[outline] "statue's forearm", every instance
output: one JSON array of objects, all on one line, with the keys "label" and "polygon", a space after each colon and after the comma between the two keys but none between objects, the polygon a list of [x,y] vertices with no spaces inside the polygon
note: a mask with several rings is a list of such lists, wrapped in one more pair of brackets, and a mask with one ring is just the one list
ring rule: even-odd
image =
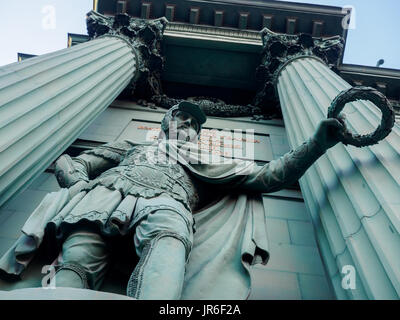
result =
[{"label": "statue's forearm", "polygon": [[79,181],[84,181],[89,182],[89,177],[86,166],[85,162],[81,161],[76,158],[72,158],[64,153],[56,162],[55,165],[55,174],[58,182],[61,187],[66,188],[70,187]]},{"label": "statue's forearm", "polygon": [[326,150],[321,147],[314,138],[310,138],[301,145],[294,150],[293,150],[281,157],[282,161],[281,169],[284,186],[285,187],[292,184],[300,179],[302,175],[306,172],[309,167],[324,154]]},{"label": "statue's forearm", "polygon": [[97,155],[89,153],[84,153],[73,159],[79,164],[83,164],[85,166],[89,179],[92,179],[111,168],[116,166],[118,165],[120,161],[110,159]]},{"label": "statue's forearm", "polygon": [[262,192],[274,192],[289,186],[296,182],[319,157],[325,153],[325,150],[316,142],[314,138],[310,138],[300,146],[276,160],[271,161],[249,176],[243,183],[242,187],[247,190],[252,190]]},{"label": "statue's forearm", "polygon": [[103,172],[119,164],[125,156],[126,151],[133,147],[133,144],[127,141],[117,141],[119,142],[110,143],[84,152],[78,156],[72,158],[67,155],[63,155],[56,161],[55,172],[57,179],[61,187],[69,187],[79,181],[88,181],[93,178],[94,178]]}]

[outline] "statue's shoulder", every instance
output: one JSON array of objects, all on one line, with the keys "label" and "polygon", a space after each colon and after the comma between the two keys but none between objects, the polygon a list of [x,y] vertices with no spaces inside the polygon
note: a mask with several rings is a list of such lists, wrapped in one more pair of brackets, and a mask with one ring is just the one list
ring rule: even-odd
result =
[{"label": "statue's shoulder", "polygon": [[82,152],[84,154],[92,155],[116,162],[121,162],[127,152],[134,148],[136,144],[130,140],[122,140],[110,142]]},{"label": "statue's shoulder", "polygon": [[120,140],[107,143],[100,146],[99,148],[104,149],[113,150],[117,152],[126,152],[135,147],[139,145],[138,143],[128,139],[123,139],[125,140]]},{"label": "statue's shoulder", "polygon": [[128,156],[134,153],[141,152],[145,152],[147,149],[152,148],[156,148],[154,142],[140,142],[140,143],[130,140],[124,140],[122,141],[126,147],[127,151],[126,155]]},{"label": "statue's shoulder", "polygon": [[123,145],[127,145],[131,147],[144,146],[150,146],[154,145],[154,143],[153,141],[149,142],[137,142],[129,139],[125,139],[118,142],[125,144]]}]

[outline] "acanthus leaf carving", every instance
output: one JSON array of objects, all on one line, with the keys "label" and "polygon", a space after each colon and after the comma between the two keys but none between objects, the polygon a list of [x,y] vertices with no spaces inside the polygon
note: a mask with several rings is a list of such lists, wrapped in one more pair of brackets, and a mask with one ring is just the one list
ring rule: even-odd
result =
[{"label": "acanthus leaf carving", "polygon": [[105,16],[91,10],[87,15],[87,30],[90,38],[94,38],[112,36],[120,38],[124,40],[131,46],[139,61],[138,70],[138,75],[134,82],[131,83],[126,90],[131,94],[135,91],[136,96],[150,97],[155,94],[161,94],[161,72],[164,67],[164,58],[161,51],[161,42],[163,34],[168,22],[164,17],[153,20],[134,18],[126,14],[118,14],[112,17]]},{"label": "acanthus leaf carving", "polygon": [[262,61],[256,72],[256,78],[261,84],[254,100],[254,105],[263,109],[270,109],[263,112],[270,113],[276,112],[279,108],[279,103],[275,88],[280,72],[290,61],[303,57],[308,57],[318,59],[326,64],[332,69],[336,69],[344,47],[344,40],[341,36],[337,36],[326,38],[314,38],[308,34],[291,35],[274,33],[265,27],[261,32],[263,44]]}]

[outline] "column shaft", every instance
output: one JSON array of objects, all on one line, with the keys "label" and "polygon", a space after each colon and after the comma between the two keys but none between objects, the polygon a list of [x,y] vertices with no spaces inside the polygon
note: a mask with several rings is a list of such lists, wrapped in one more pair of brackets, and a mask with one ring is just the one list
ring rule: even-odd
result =
[{"label": "column shaft", "polygon": [[[301,179],[300,183],[306,204],[311,214],[321,252],[338,299],[398,299],[400,295],[400,126],[395,124],[392,133],[377,145],[361,148],[339,144],[330,150],[311,167]],[[326,117],[329,105],[338,94],[351,86],[320,61],[311,57],[304,57],[290,61],[281,71],[278,78],[277,89],[290,145],[294,149],[314,133],[319,122]],[[370,101],[357,101],[347,105],[345,110],[349,112],[346,121],[353,132],[361,134],[374,131],[380,122],[380,111]],[[347,275],[341,272],[344,266],[354,266],[356,273],[356,289],[345,290],[342,285],[342,279]]]},{"label": "column shaft", "polygon": [[124,40],[116,37],[108,36],[90,41],[76,46],[8,65],[0,68],[0,205],[17,192],[23,189],[57,158],[79,135],[119,94],[129,83],[136,73],[137,58],[131,46]]}]

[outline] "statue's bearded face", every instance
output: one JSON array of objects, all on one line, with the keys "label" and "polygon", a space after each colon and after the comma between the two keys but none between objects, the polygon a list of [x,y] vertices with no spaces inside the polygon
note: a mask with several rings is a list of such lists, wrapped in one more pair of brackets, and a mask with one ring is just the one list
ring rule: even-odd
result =
[{"label": "statue's bearded face", "polygon": [[196,118],[189,113],[184,111],[178,110],[173,116],[172,120],[176,122],[176,134],[174,131],[174,135],[176,135],[177,140],[186,141],[191,141],[191,142],[195,141],[199,132],[200,126]]}]

